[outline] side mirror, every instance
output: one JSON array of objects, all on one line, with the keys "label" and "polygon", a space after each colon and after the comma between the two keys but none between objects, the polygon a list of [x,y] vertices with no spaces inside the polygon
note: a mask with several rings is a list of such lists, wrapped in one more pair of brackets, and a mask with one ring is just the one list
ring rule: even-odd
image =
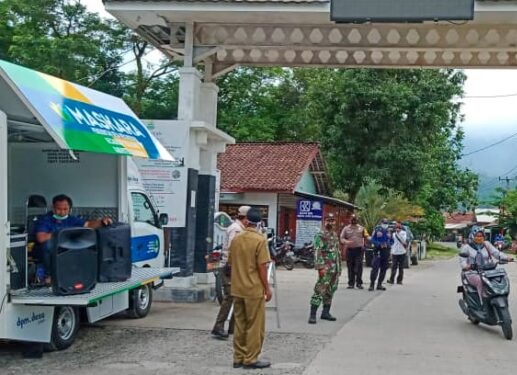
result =
[{"label": "side mirror", "polygon": [[161,225],[167,225],[169,221],[168,214],[166,213],[161,213],[159,216],[159,221]]},{"label": "side mirror", "polygon": [[459,252],[459,256],[464,258],[468,258],[469,256],[470,255],[468,250],[462,250]]}]

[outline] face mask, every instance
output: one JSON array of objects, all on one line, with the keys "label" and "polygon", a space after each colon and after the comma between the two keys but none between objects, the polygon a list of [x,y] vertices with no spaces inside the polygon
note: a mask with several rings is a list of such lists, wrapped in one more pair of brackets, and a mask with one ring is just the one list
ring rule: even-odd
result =
[{"label": "face mask", "polygon": [[333,224],[327,223],[325,226],[325,227],[327,230],[331,230],[333,228]]},{"label": "face mask", "polygon": [[352,220],[351,223],[352,225],[356,225],[357,224],[357,220]]},{"label": "face mask", "polygon": [[53,214],[53,218],[60,221],[66,220],[68,217],[68,215],[62,216],[56,215],[58,214]]},{"label": "face mask", "polygon": [[388,227],[388,225],[387,224],[383,224],[380,226],[384,229],[387,229]]}]

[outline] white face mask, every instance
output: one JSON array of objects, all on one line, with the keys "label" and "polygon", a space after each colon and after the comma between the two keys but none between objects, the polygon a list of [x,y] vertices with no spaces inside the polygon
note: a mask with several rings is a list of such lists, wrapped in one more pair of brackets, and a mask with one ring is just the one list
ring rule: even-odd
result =
[{"label": "white face mask", "polygon": [[383,224],[380,226],[384,229],[387,229],[388,228],[388,224]]}]

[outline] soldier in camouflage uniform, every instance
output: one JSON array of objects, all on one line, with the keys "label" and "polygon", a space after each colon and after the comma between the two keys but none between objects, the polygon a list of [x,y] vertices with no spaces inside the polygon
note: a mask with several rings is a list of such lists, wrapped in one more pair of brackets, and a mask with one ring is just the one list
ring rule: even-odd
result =
[{"label": "soldier in camouflage uniform", "polygon": [[321,315],[321,319],[332,321],[337,319],[330,314],[330,309],[333,295],[337,288],[340,274],[341,274],[341,256],[339,246],[339,238],[335,230],[336,221],[333,214],[329,214],[325,217],[324,226],[324,230],[317,233],[314,240],[315,258],[315,267],[318,272],[319,277],[314,288],[314,293],[310,301],[310,313],[309,324],[315,324],[317,310],[320,304],[323,303],[323,310]]}]

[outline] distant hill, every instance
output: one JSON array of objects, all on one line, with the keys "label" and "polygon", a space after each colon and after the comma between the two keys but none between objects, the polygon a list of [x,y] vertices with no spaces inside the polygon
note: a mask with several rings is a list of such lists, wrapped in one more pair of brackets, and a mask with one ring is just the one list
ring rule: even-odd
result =
[{"label": "distant hill", "polygon": [[[507,141],[495,146],[463,158],[460,162],[461,165],[479,174],[480,177],[479,182],[478,197],[480,202],[487,201],[494,192],[494,189],[498,187],[507,187],[506,182],[499,180],[499,177],[504,178],[506,177],[515,179],[509,183],[509,188],[515,188],[517,184],[517,137],[513,137]],[[464,142],[464,153],[467,154],[473,151],[478,150],[503,139],[507,136],[509,136],[508,132],[497,134],[490,133],[487,129],[487,134],[466,134]]]}]

